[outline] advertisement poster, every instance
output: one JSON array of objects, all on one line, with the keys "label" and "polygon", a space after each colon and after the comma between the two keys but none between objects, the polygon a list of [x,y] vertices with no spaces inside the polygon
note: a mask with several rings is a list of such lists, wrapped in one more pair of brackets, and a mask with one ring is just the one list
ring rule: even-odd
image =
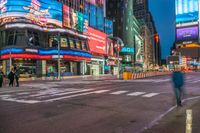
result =
[{"label": "advertisement poster", "polygon": [[81,32],[83,32],[83,14],[81,12],[77,12],[78,20],[77,27],[76,28],[78,29],[75,29]]},{"label": "advertisement poster", "polygon": [[61,47],[63,48],[67,48],[68,47],[67,43],[67,39],[65,37],[61,37],[61,41],[60,39],[61,43]]},{"label": "advertisement poster", "polygon": [[97,29],[102,30],[100,31],[104,31],[104,20],[103,9],[99,7],[97,9],[97,17],[98,15],[97,20]]},{"label": "advertisement poster", "polygon": [[94,29],[90,27],[88,27],[88,34],[89,38],[88,42],[90,50],[90,51],[95,53],[102,54],[106,55],[107,54],[106,41],[106,34],[97,30]]},{"label": "advertisement poster", "polygon": [[90,26],[96,28],[97,27],[96,16],[96,6],[92,5],[90,5],[90,21],[89,19],[90,23]]},{"label": "advertisement poster", "polygon": [[187,40],[194,39],[198,39],[199,33],[198,35],[199,29],[198,31],[198,26],[192,26],[194,27],[190,27],[180,28],[176,29],[176,39],[179,40]]},{"label": "advertisement poster", "polygon": [[116,57],[116,53],[117,53],[114,46],[114,41],[110,39],[107,39],[107,52],[108,56],[115,57]]},{"label": "advertisement poster", "polygon": [[68,6],[63,4],[63,27],[71,28],[70,19],[70,8]]},{"label": "advertisement poster", "polygon": [[89,16],[86,14],[84,14],[83,17],[83,33],[87,33],[88,31],[88,30],[89,20],[88,22]]},{"label": "advertisement poster", "polygon": [[113,34],[113,22],[111,20],[107,19],[105,19],[105,33],[109,35],[112,34]]},{"label": "advertisement poster", "polygon": [[45,27],[62,27],[62,4],[58,2],[54,1],[38,0],[1,0],[1,7],[2,7],[0,11],[0,25],[3,25],[7,23],[21,22],[30,23]]},{"label": "advertisement poster", "polygon": [[175,0],[176,12],[176,22],[187,22],[194,21],[198,20],[199,16],[199,0]]}]

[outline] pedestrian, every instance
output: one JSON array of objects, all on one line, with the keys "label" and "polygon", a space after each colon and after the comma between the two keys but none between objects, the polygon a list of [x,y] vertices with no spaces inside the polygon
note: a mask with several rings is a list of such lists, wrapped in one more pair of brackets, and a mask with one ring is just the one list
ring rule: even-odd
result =
[{"label": "pedestrian", "polygon": [[14,74],[16,82],[16,87],[19,87],[19,82],[20,72],[18,67],[16,67],[15,70]]},{"label": "pedestrian", "polygon": [[2,87],[4,76],[4,72],[3,74],[2,70],[0,70],[0,88]]},{"label": "pedestrian", "polygon": [[15,76],[14,72],[14,68],[13,70],[12,68],[8,75],[9,82],[9,86],[12,86],[13,88],[14,78],[14,74]]},{"label": "pedestrian", "polygon": [[174,87],[174,91],[176,98],[177,106],[182,106],[181,97],[182,99],[183,91],[184,79],[184,75],[183,74],[180,70],[176,69],[175,70],[172,75],[172,79]]}]

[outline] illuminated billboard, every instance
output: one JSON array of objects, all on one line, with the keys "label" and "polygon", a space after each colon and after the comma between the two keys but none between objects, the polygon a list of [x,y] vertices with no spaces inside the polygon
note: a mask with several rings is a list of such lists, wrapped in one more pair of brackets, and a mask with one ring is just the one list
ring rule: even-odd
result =
[{"label": "illuminated billboard", "polygon": [[105,33],[109,35],[109,34],[113,34],[113,22],[111,20],[107,19],[105,19]]},{"label": "illuminated billboard", "polygon": [[188,27],[180,28],[176,29],[176,40],[183,40],[184,41],[185,40],[198,39],[198,37],[199,33],[197,32],[199,32],[198,27],[199,26],[191,26],[193,27]]},{"label": "illuminated billboard", "polygon": [[83,14],[80,12],[73,10],[75,9],[70,8],[66,5],[63,5],[63,27],[65,27],[73,29],[78,31],[83,32],[83,22],[84,24]]},{"label": "illuminated billboard", "polygon": [[176,10],[176,21],[177,23],[182,22],[187,22],[194,21],[198,20],[199,16],[199,3],[198,1],[200,0],[175,0]]},{"label": "illuminated billboard", "polygon": [[86,0],[88,3],[99,6],[100,7],[102,7],[104,3],[104,0]]},{"label": "illuminated billboard", "polygon": [[106,41],[106,34],[104,33],[94,29],[90,27],[88,27],[88,33],[87,33],[89,37],[88,43],[89,45],[90,51],[94,53],[102,54],[106,55],[107,54]]},{"label": "illuminated billboard", "polygon": [[20,22],[28,23],[32,23],[40,26],[47,27],[62,27],[62,4],[58,2],[55,1],[39,0],[1,0],[0,7],[0,25],[3,25],[7,23]]},{"label": "illuminated billboard", "polygon": [[97,7],[97,29],[102,30],[100,31],[104,31],[104,22],[103,9],[99,7]]},{"label": "illuminated billboard", "polygon": [[96,16],[97,18],[96,11],[96,6],[92,5],[90,5],[90,19],[89,20],[90,26],[96,28],[97,26],[97,21]]}]

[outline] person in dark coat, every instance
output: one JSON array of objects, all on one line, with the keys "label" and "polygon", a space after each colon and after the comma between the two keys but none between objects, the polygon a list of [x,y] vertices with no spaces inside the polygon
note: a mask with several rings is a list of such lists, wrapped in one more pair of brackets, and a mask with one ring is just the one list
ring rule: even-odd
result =
[{"label": "person in dark coat", "polygon": [[1,88],[3,84],[4,72],[3,74],[2,70],[0,70],[0,88]]},{"label": "person in dark coat", "polygon": [[13,86],[15,74],[14,73],[14,69],[13,68],[10,72],[9,71],[8,78],[10,82],[9,81],[9,86],[10,86],[14,87]]},{"label": "person in dark coat", "polygon": [[16,83],[16,87],[19,87],[19,82],[20,72],[18,68],[16,68],[15,70],[15,74],[14,72]]},{"label": "person in dark coat", "polygon": [[182,106],[181,98],[183,93],[184,78],[184,76],[182,72],[178,70],[175,70],[172,75],[172,79],[174,87],[174,90],[176,98],[177,106]]}]

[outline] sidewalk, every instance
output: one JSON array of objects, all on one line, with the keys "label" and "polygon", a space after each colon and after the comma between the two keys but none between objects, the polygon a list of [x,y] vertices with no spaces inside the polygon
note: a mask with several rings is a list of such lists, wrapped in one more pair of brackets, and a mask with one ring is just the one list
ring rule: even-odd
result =
[{"label": "sidewalk", "polygon": [[188,101],[182,106],[184,107],[178,107],[176,108],[171,112],[165,116],[155,125],[149,129],[144,130],[144,133],[186,133],[186,110],[188,109],[192,109],[192,133],[200,133],[200,98],[199,98],[194,101]]}]

